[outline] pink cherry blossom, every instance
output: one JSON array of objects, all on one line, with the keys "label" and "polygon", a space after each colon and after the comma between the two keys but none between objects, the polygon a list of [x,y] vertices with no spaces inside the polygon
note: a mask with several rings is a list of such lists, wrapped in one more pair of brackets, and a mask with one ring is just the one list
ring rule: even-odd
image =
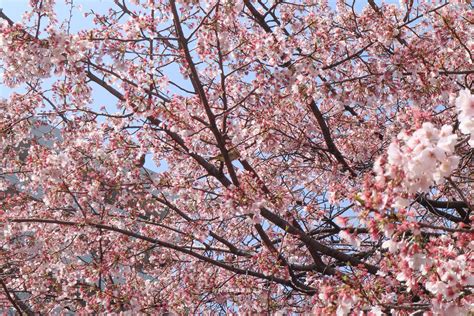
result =
[{"label": "pink cherry blossom", "polygon": [[470,138],[469,143],[471,147],[474,147],[474,97],[468,89],[460,91],[459,95],[455,102],[456,102],[456,106],[458,111],[458,118],[460,123],[459,127],[461,131],[465,134],[469,134]]},{"label": "pink cherry blossom", "polygon": [[76,3],[72,1],[30,0],[21,18],[6,8],[0,11],[0,83],[7,88],[0,99],[0,305],[1,314],[107,314],[116,315],[168,314],[423,315],[468,315],[474,311],[473,166],[474,104],[472,92],[473,68],[472,7],[468,1],[377,1],[129,0]]}]

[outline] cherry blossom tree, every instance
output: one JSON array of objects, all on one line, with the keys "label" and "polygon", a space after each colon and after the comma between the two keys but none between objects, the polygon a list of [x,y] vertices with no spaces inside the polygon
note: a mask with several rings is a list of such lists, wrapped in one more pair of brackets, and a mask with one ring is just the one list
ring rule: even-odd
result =
[{"label": "cherry blossom tree", "polygon": [[[3,84],[15,90],[0,102],[0,304],[2,311],[23,314],[76,312],[81,313],[179,314],[202,313],[311,313],[321,315],[443,314],[460,315],[474,311],[473,197],[474,97],[471,93],[474,75],[473,7],[470,1],[402,0],[398,3],[313,0],[283,1],[261,0],[114,0],[105,14],[82,11],[95,25],[74,33],[69,26],[79,4],[66,0],[72,14],[63,21],[57,14],[55,0],[30,0],[30,10],[16,22],[3,10],[0,14],[0,63]],[[94,97],[97,90],[110,96],[105,102]]]}]

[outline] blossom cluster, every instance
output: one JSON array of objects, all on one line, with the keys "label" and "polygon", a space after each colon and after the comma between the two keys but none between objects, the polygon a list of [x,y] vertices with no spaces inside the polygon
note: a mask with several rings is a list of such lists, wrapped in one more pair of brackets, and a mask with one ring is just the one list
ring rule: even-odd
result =
[{"label": "blossom cluster", "polygon": [[[472,193],[473,97],[469,90],[472,74],[471,7],[464,1],[455,4],[425,0],[393,2],[369,1],[364,8],[346,1],[129,0],[102,2],[100,11],[93,8],[97,1],[86,4],[81,25],[73,22],[82,10],[71,1],[29,0],[31,9],[19,20],[0,11],[0,82],[16,90],[0,103],[0,192],[0,226],[4,233],[0,255],[0,312],[24,314],[162,314],[265,313],[335,315],[403,315],[447,311],[454,315],[467,313],[473,304]],[[71,13],[57,17],[55,11]],[[66,2],[67,11],[58,8]]]},{"label": "blossom cluster", "polygon": [[429,122],[425,122],[422,127],[411,134],[404,131],[398,134],[397,140],[390,144],[387,151],[387,163],[384,168],[381,163],[382,159],[378,159],[374,167],[379,180],[384,181],[383,177],[400,181],[400,186],[410,194],[427,191],[431,185],[442,182],[445,177],[448,177],[457,166],[459,159],[455,154],[455,147],[457,139],[457,135],[453,133],[453,128],[448,125],[444,125],[439,129]]},{"label": "blossom cluster", "polygon": [[4,22],[0,27],[0,64],[6,69],[2,75],[4,83],[13,87],[24,82],[29,78],[33,77],[40,78],[46,78],[50,77],[52,71],[56,75],[60,74],[69,68],[75,69],[74,65],[86,55],[88,49],[93,47],[92,43],[78,35],[70,35],[51,29],[49,37],[44,39],[34,38],[29,34],[24,32],[22,26],[18,25],[8,28]]},{"label": "blossom cluster", "polygon": [[466,89],[461,91],[460,91],[459,95],[455,101],[457,110],[458,112],[459,128],[462,133],[470,135],[469,145],[474,148],[474,95],[471,94],[470,90]]},{"label": "blossom cluster", "polygon": [[452,315],[446,311],[459,315],[467,314],[471,304],[463,299],[468,289],[474,285],[474,278],[470,269],[473,259],[471,254],[473,243],[468,241],[469,234],[456,233],[457,237],[464,241],[459,245],[468,251],[464,253],[450,244],[450,238],[446,236],[429,239],[423,247],[417,242],[413,240],[399,239],[396,235],[383,243],[382,248],[386,249],[395,260],[389,259],[390,269],[380,275],[385,276],[390,273],[395,273],[397,280],[404,283],[410,292],[420,292],[421,283],[428,294],[433,295],[432,302],[435,307],[434,313],[444,315]]}]

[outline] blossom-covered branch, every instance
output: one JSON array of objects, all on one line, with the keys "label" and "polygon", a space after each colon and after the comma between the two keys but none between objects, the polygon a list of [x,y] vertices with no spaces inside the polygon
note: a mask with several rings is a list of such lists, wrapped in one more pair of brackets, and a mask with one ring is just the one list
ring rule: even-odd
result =
[{"label": "blossom-covered branch", "polygon": [[[453,315],[472,313],[474,279],[472,209],[474,110],[471,23],[472,5],[464,1],[402,1],[398,4],[357,1],[262,1],[116,0],[105,10],[81,9],[74,1],[32,0],[21,19],[13,19],[6,10],[0,11],[0,53],[1,83],[13,90],[0,101],[0,268],[0,311],[7,313],[121,313],[144,314],[169,313],[309,313],[326,315],[431,313]],[[77,15],[84,14],[85,25],[72,25]],[[59,15],[61,5],[67,6],[68,16]]]}]

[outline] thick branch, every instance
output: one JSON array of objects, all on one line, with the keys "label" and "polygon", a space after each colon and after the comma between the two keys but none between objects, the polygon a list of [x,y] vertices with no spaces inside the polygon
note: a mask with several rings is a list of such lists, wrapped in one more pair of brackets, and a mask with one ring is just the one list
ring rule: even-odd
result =
[{"label": "thick branch", "polygon": [[375,274],[377,273],[378,269],[376,266],[363,262],[356,258],[322,244],[317,241],[303,231],[298,229],[276,214],[272,212],[265,208],[261,208],[261,215],[280,228],[284,230],[293,235],[297,235],[302,242],[308,247],[310,251],[316,251],[333,258],[343,262],[348,262],[355,266],[362,264],[370,273]]},{"label": "thick branch", "polygon": [[331,136],[330,130],[325,120],[324,119],[322,114],[313,99],[311,99],[309,106],[319,125],[323,134],[323,136],[329,151],[333,154],[337,161],[343,166],[344,170],[348,170],[352,176],[356,176],[356,174],[353,170],[348,164],[343,156],[339,150],[336,146]]},{"label": "thick branch", "polygon": [[184,52],[186,63],[191,73],[190,76],[192,84],[199,97],[201,102],[204,107],[207,116],[209,120],[209,126],[216,140],[233,183],[238,187],[239,182],[227,149],[225,145],[225,142],[217,126],[214,113],[212,111],[202,84],[200,80],[198,72],[196,68],[189,49],[187,45],[187,40],[184,34],[181,24],[177,8],[174,0],[171,0],[170,3],[178,39],[179,46]]},{"label": "thick branch", "polygon": [[466,214],[462,208],[467,208],[466,202],[458,201],[439,201],[427,199],[424,195],[420,194],[416,197],[415,201],[426,208],[433,214],[439,216],[443,217],[453,222],[457,223],[462,222],[466,223],[470,223],[469,217],[465,216],[461,218],[443,211],[438,210],[437,208],[452,209],[461,210],[462,213]]}]

